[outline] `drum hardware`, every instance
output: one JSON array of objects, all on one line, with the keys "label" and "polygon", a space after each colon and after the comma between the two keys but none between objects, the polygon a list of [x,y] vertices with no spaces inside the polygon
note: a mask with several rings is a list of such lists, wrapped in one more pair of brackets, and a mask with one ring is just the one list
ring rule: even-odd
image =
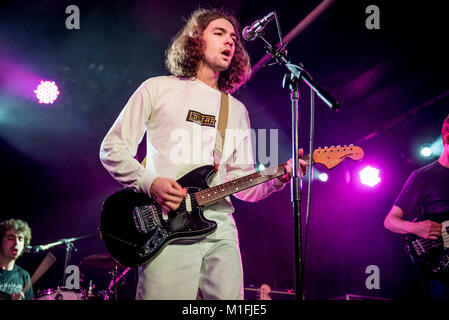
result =
[{"label": "drum hardware", "polygon": [[[117,284],[128,272],[131,268],[127,267],[117,278],[117,263],[115,263],[112,275],[113,276],[107,290],[108,292],[113,293],[113,295],[115,299],[116,302],[117,300]],[[114,288],[114,290],[111,289]]]},{"label": "drum hardware", "polygon": [[68,289],[64,287],[58,287],[55,289],[47,289],[40,291],[36,299],[34,300],[86,300],[87,298],[84,290],[74,290]]},{"label": "drum hardware", "polygon": [[81,266],[86,266],[101,269],[108,269],[110,270],[115,268],[116,264],[119,271],[120,269],[120,272],[126,268],[120,264],[116,263],[109,253],[100,253],[98,254],[94,254],[86,257],[81,260],[80,265]]},{"label": "drum hardware", "polygon": [[108,272],[112,277],[107,289],[99,292],[99,297],[103,297],[104,300],[110,300],[111,297],[116,301],[118,300],[117,291],[117,284],[126,274],[131,268],[126,268],[122,265],[118,263],[113,259],[109,253],[100,253],[98,254],[94,254],[86,257],[81,260],[80,266],[85,266],[92,267],[100,269],[105,269],[112,270]]},{"label": "drum hardware", "polygon": [[[117,283],[127,274],[130,269],[125,267],[114,260],[109,253],[93,254],[82,259],[78,266],[87,266],[102,269],[106,269],[113,270],[108,272],[112,277],[107,289],[99,291],[95,295],[95,284],[90,280],[88,289],[70,289],[65,287],[66,275],[66,269],[69,264],[73,250],[78,251],[73,242],[86,238],[96,236],[98,233],[73,238],[61,239],[52,243],[30,247],[28,252],[37,253],[40,251],[45,251],[53,247],[64,244],[66,249],[64,268],[63,286],[41,290],[35,299],[36,300],[109,300],[112,298],[116,301],[118,300],[117,291]],[[85,282],[85,275],[80,271],[80,282]]]},{"label": "drum hardware", "polygon": [[40,245],[27,248],[28,252],[34,253],[38,253],[40,251],[45,251],[53,247],[63,244],[65,244],[66,248],[65,263],[64,262],[63,278],[62,287],[66,286],[65,285],[66,275],[66,270],[70,260],[72,251],[73,250],[77,251],[73,243],[76,241],[87,238],[95,236],[97,236],[97,233],[92,234],[76,237],[66,239],[64,238],[59,240],[55,242],[44,245]]},{"label": "drum hardware", "polygon": [[[83,300],[88,298],[85,290],[73,290],[65,287],[66,275],[66,270],[70,260],[72,251],[73,250],[77,251],[73,242],[83,239],[96,236],[97,232],[92,234],[70,238],[66,239],[66,237],[55,242],[44,245],[31,246],[27,247],[27,252],[36,253],[48,250],[53,247],[63,244],[65,244],[66,248],[65,260],[63,274],[63,284],[55,289],[52,288],[41,291],[36,299],[37,300]],[[56,259],[53,255],[49,252],[41,265],[32,277],[31,286],[43,274]]]}]

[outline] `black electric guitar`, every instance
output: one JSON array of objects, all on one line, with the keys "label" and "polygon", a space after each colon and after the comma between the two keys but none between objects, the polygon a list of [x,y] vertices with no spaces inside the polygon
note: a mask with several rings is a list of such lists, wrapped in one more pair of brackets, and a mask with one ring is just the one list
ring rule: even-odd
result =
[{"label": "black electric guitar", "polygon": [[449,226],[448,213],[444,213],[442,214],[428,214],[425,219],[420,218],[413,221],[431,220],[442,224],[442,235],[435,240],[421,238],[413,234],[406,235],[406,248],[412,260],[420,272],[427,275],[442,275],[449,276]]},{"label": "black electric guitar", "polygon": [[[142,193],[137,193],[131,188],[125,188],[113,194],[106,199],[102,207],[99,232],[111,256],[119,263],[128,267],[135,267],[150,262],[168,243],[182,239],[199,239],[213,232],[217,226],[216,222],[205,218],[202,210],[207,206],[217,202],[223,198],[275,178],[283,176],[286,172],[283,164],[278,166],[248,175],[210,188],[208,183],[215,172],[214,166],[206,166],[200,167],[188,173],[177,181],[182,186],[186,188],[188,193],[176,211],[164,213],[158,203],[146,194]],[[360,147],[351,145],[342,147],[340,146],[315,150],[312,155],[313,162],[325,165],[329,170],[347,158],[358,160],[362,158],[364,154]]]}]

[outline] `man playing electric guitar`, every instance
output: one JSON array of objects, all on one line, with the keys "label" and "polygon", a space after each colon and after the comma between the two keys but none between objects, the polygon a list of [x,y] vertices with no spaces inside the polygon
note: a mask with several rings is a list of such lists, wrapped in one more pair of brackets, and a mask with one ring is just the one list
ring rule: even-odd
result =
[{"label": "man playing electric guitar", "polygon": [[[447,223],[449,219],[449,116],[443,121],[442,134],[444,149],[438,160],[426,166],[412,172],[402,189],[393,206],[384,221],[384,226],[390,231],[418,238],[417,240],[409,244],[409,251],[414,252],[414,257],[425,256],[427,251],[436,250],[440,261],[430,269],[434,270],[422,274],[426,289],[426,295],[435,300],[449,300],[449,260],[448,251],[449,237]],[[419,217],[414,221],[407,221],[416,217]]]},{"label": "man playing electric guitar", "polygon": [[[218,171],[210,184],[214,186],[255,171],[252,158],[250,124],[247,108],[230,94],[249,79],[251,69],[248,55],[241,42],[237,20],[232,16],[220,10],[209,10],[199,9],[193,13],[183,29],[177,34],[167,52],[167,66],[172,76],[151,77],[141,85],[132,96],[102,142],[100,156],[103,165],[117,181],[142,193],[149,194],[166,212],[178,209],[187,192],[176,180],[200,166],[218,164]],[[170,244],[149,264],[140,266],[136,299],[243,299],[243,275],[236,227],[232,214],[235,209],[227,196],[203,211],[206,218],[217,222],[217,229],[202,240],[185,240]],[[273,192],[281,190],[290,179],[292,172],[292,160],[286,164],[286,174],[282,176],[236,194],[239,199],[253,202],[263,199]],[[226,138],[219,136],[216,129],[223,99],[228,99],[229,113],[226,125]],[[135,158],[138,146],[146,131],[147,147],[146,163],[143,167]],[[301,170],[305,171],[306,163],[301,160]],[[221,161],[214,161],[217,154]]]}]

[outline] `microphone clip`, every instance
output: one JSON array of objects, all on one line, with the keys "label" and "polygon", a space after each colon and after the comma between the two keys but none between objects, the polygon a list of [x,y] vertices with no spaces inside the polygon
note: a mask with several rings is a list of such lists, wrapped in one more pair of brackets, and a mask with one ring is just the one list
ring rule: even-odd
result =
[{"label": "microphone clip", "polygon": [[288,52],[286,49],[288,42],[284,42],[282,46],[276,49],[274,49],[271,45],[267,45],[265,48],[266,52],[271,54],[272,56],[275,60],[276,61],[269,64],[267,65],[269,66],[280,65],[284,61],[282,58],[286,59],[288,54]]}]

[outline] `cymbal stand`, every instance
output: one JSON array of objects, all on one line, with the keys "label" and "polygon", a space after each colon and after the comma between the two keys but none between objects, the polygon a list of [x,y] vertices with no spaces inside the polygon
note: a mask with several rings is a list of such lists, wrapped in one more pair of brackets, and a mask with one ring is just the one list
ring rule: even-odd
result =
[{"label": "cymbal stand", "polygon": [[117,300],[117,276],[118,268],[117,263],[114,262],[113,278],[114,284],[114,298],[116,302]]},{"label": "cymbal stand", "polygon": [[[128,273],[131,268],[127,267],[121,274],[120,276],[117,276],[118,272],[118,265],[116,262],[114,265],[114,269],[112,273],[113,273],[113,277],[108,287],[107,291],[110,295],[113,291],[114,292],[114,296],[116,300],[118,299],[117,292],[117,283]],[[111,289],[114,288],[114,290]]]}]

